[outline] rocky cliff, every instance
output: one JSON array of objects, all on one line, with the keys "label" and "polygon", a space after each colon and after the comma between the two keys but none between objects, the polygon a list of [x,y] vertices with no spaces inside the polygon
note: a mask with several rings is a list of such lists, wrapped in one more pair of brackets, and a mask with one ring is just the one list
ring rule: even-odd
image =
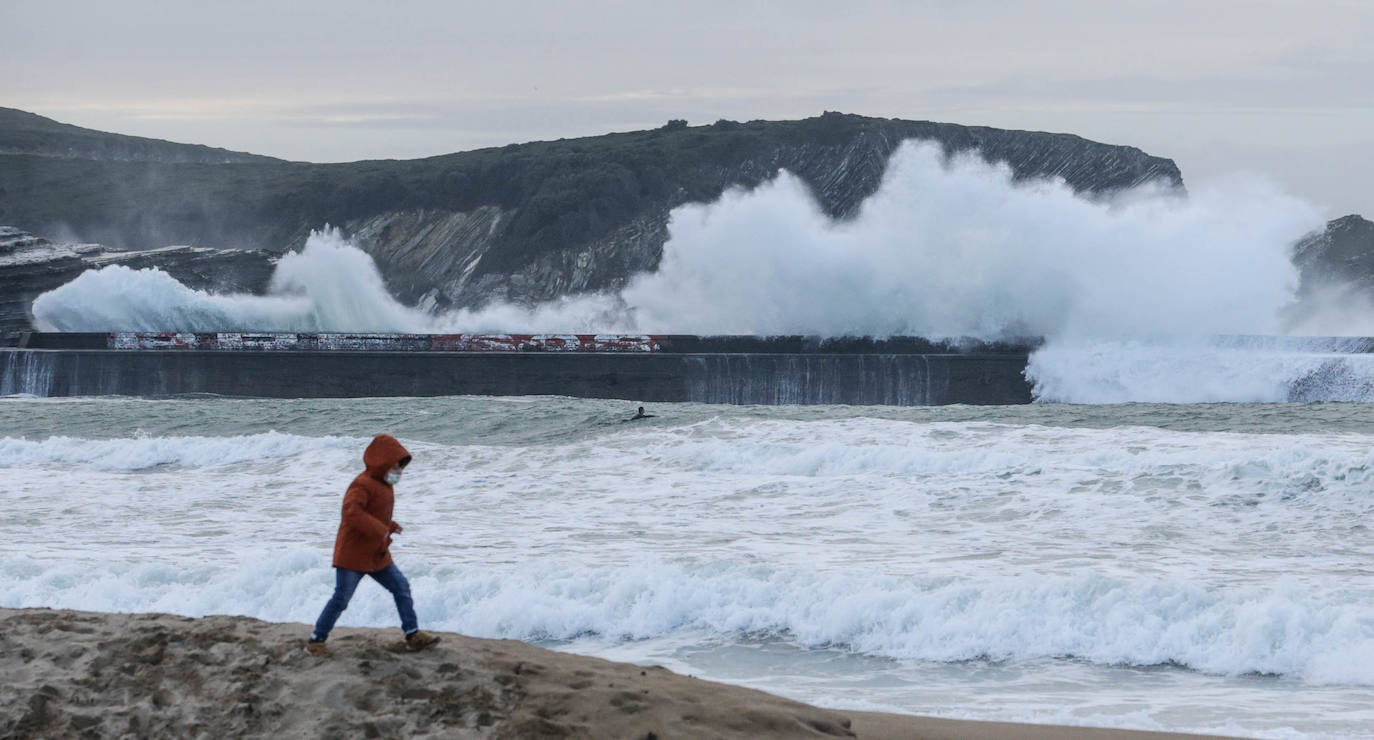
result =
[{"label": "rocky cliff", "polygon": [[[406,302],[438,307],[473,306],[495,299],[534,302],[572,293],[618,288],[634,273],[656,268],[666,239],[668,212],[684,203],[714,201],[727,187],[754,187],[787,168],[807,183],[830,216],[845,219],[877,188],[892,151],[906,139],[934,140],[951,152],[977,149],[987,160],[1007,162],[1017,178],[1060,177],[1081,193],[1099,194],[1157,179],[1181,189],[1182,177],[1174,163],[1130,147],[1104,145],[1074,136],[828,113],[801,121],[719,123],[691,128],[678,120],[656,130],[507,146],[415,160],[322,164],[205,158],[192,161],[124,156],[116,143],[80,147],[61,144],[0,145],[0,158],[0,221],[31,232],[105,244],[116,250],[141,250],[173,244],[279,253],[301,246],[311,230],[332,223],[375,257],[391,290]],[[16,117],[0,115],[0,129]]]},{"label": "rocky cliff", "polygon": [[1312,234],[1295,244],[1293,260],[1301,273],[1300,295],[1306,296],[1326,287],[1337,287],[1358,292],[1374,299],[1374,223],[1354,214],[1327,222],[1324,230]]},{"label": "rocky cliff", "polygon": [[1290,331],[1303,334],[1366,335],[1374,334],[1374,223],[1354,214],[1329,221],[1323,230],[1312,233],[1293,246],[1293,261],[1300,274],[1296,303],[1286,309],[1284,318]]}]

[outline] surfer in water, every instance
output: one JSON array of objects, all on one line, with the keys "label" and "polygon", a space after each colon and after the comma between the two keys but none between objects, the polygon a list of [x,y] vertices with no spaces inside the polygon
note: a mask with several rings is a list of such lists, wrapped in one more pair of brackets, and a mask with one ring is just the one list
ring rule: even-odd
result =
[{"label": "surfer in water", "polygon": [[392,594],[402,623],[406,648],[418,651],[439,642],[439,637],[419,630],[408,581],[393,562],[389,550],[391,535],[401,533],[404,529],[392,519],[395,485],[401,480],[403,470],[411,460],[411,455],[393,436],[383,434],[374,438],[363,454],[366,470],[355,478],[346,491],[342,507],[342,518],[337,534],[333,557],[336,579],[335,591],[321,613],[306,645],[307,652],[318,657],[328,657],[329,651],[325,642],[336,621],[347,607],[354,592],[364,576],[369,576]]},{"label": "surfer in water", "polygon": [[644,406],[639,406],[635,415],[624,421],[633,421],[648,418],[653,418],[657,415],[651,414],[646,414]]}]

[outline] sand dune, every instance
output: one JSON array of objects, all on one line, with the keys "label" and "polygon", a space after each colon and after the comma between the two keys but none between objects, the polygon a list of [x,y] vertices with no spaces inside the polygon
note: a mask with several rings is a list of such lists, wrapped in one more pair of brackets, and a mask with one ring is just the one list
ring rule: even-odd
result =
[{"label": "sand dune", "polygon": [[338,628],[330,640],[333,656],[323,660],[305,654],[302,639],[308,627],[227,616],[192,618],[158,614],[117,614],[39,609],[0,609],[0,737],[354,738],[708,738],[981,738],[1063,738],[1133,740],[1184,736],[1111,730],[971,722],[821,709],[753,690],[680,676],[659,667],[643,667],[546,650],[515,641],[479,639],[445,633],[437,648],[415,654],[404,651],[398,630]]}]

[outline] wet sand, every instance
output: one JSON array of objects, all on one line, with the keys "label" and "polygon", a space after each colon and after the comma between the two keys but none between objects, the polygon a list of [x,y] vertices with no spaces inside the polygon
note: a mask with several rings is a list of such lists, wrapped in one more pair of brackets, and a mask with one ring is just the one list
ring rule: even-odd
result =
[{"label": "wet sand", "polygon": [[329,641],[333,656],[321,659],[308,655],[302,646],[309,627],[226,616],[191,618],[157,614],[114,614],[60,610],[0,609],[0,737],[369,738],[638,738],[861,738],[865,740],[994,740],[1067,738],[1071,740],[1155,740],[1204,736],[1071,727],[980,722],[822,709],[753,690],[674,674],[660,667],[644,667],[542,649],[518,641],[478,639],[444,632],[439,646],[417,653],[405,652],[398,629],[337,629]]}]

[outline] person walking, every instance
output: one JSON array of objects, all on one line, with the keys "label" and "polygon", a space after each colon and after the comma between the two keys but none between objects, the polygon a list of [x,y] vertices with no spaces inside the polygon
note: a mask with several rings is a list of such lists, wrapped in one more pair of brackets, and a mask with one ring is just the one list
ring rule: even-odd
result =
[{"label": "person walking", "polygon": [[389,552],[391,535],[402,533],[403,527],[392,519],[395,487],[412,457],[396,438],[383,434],[375,437],[365,450],[363,458],[366,469],[351,482],[344,496],[341,520],[336,537],[332,564],[335,569],[335,591],[323,609],[306,644],[307,651],[318,657],[328,657],[326,641],[337,620],[346,608],[363,576],[369,576],[392,594],[400,617],[406,645],[409,650],[420,650],[439,642],[439,637],[419,630],[408,581],[394,563]]}]

